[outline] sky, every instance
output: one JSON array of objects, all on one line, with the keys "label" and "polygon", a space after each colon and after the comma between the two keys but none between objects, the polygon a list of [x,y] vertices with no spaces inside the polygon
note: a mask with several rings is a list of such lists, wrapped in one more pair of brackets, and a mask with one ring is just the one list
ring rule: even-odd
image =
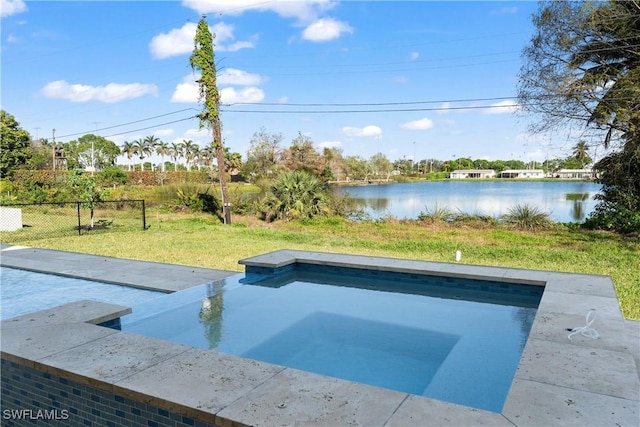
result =
[{"label": "sky", "polygon": [[204,13],[214,36],[224,144],[245,157],[253,135],[261,130],[282,136],[283,149],[300,133],[309,137],[320,152],[324,147],[340,148],[345,156],[369,157],[379,152],[391,159],[519,159],[525,162],[569,155],[576,141],[561,135],[530,135],[516,99],[518,73],[522,63],[521,53],[534,32],[531,16],[538,10],[537,2],[479,1],[359,1],[299,0],[277,1],[243,0],[123,1],[39,1],[1,0],[1,108],[13,116],[35,138],[51,138],[55,131],[56,142],[68,142],[91,132],[119,144],[153,135],[168,143],[191,140],[203,147],[211,142],[211,130],[201,129],[195,116],[201,109],[195,75],[189,65],[197,22]]}]

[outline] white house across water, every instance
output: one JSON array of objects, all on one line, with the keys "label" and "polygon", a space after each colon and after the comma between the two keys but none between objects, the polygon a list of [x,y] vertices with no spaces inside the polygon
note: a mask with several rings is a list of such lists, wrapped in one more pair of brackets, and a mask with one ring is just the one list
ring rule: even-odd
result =
[{"label": "white house across water", "polygon": [[568,179],[594,179],[595,175],[594,171],[590,169],[560,169],[554,172],[553,171],[553,176],[557,178]]},{"label": "white house across water", "polygon": [[479,169],[472,169],[468,170],[455,170],[450,173],[449,178],[452,179],[465,179],[470,178],[474,179],[487,178],[495,178],[496,174],[495,170],[491,169],[485,169],[487,170]]},{"label": "white house across water", "polygon": [[521,178],[531,179],[544,178],[545,174],[543,170],[539,169],[528,169],[524,170],[505,170],[500,173],[500,178],[518,178],[523,179]]}]

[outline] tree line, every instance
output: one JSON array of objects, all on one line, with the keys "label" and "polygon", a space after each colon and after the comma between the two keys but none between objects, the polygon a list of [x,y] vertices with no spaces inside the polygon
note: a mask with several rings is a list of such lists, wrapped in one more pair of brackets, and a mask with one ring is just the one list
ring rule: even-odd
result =
[{"label": "tree line", "polygon": [[[282,134],[269,132],[263,128],[253,134],[244,160],[240,153],[224,148],[225,170],[232,175],[241,175],[246,181],[255,182],[261,179],[270,179],[285,171],[305,170],[326,181],[352,181],[389,180],[393,176],[404,176],[441,178],[453,170],[492,169],[498,173],[508,169],[542,169],[550,172],[560,169],[580,169],[590,165],[592,161],[588,154],[588,148],[582,140],[575,146],[572,154],[565,158],[548,159],[543,162],[525,162],[521,160],[492,160],[464,157],[443,160],[432,158],[416,161],[404,158],[392,161],[380,152],[367,159],[357,155],[345,156],[340,148],[329,148],[317,149],[312,139],[301,132],[285,147]],[[191,140],[168,143],[153,135],[126,142],[120,147],[112,141],[94,134],[87,134],[75,140],[55,144],[63,155],[67,169],[103,170],[116,165],[127,171],[200,171],[215,172],[217,168],[215,149],[212,143],[202,148]],[[4,176],[17,167],[25,169],[53,169],[54,144],[45,139],[33,142],[27,132],[20,130],[17,121],[7,113],[3,112],[3,123],[13,123],[13,133],[24,132],[25,148],[6,152],[0,168]],[[154,155],[160,157],[160,162],[156,165],[149,160]],[[125,164],[118,164],[118,158],[125,158]],[[12,151],[15,155],[14,161],[8,161]]]}]

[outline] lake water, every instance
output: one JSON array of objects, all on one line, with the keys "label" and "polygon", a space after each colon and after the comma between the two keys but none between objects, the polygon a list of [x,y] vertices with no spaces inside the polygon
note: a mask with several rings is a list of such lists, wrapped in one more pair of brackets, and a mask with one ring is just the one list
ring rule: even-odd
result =
[{"label": "lake water", "polygon": [[456,213],[479,214],[499,217],[515,206],[526,204],[537,207],[549,215],[555,222],[583,222],[596,205],[595,197],[602,185],[591,182],[573,181],[480,181],[448,180],[438,181],[337,187],[335,191],[341,194],[348,193],[364,211],[374,219],[390,216],[400,219],[416,219],[420,213],[432,212],[435,207],[442,208],[446,207]]}]

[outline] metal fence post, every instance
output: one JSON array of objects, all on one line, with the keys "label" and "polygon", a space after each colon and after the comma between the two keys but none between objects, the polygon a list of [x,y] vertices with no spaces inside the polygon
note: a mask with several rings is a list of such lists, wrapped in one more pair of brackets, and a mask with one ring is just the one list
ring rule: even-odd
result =
[{"label": "metal fence post", "polygon": [[79,202],[77,202],[77,209],[78,227],[78,235],[81,235],[81,217],[80,208],[81,203]]},{"label": "metal fence post", "polygon": [[145,205],[145,201],[143,198],[142,203],[142,213],[143,227],[143,231],[147,230],[146,229],[146,212]]}]

